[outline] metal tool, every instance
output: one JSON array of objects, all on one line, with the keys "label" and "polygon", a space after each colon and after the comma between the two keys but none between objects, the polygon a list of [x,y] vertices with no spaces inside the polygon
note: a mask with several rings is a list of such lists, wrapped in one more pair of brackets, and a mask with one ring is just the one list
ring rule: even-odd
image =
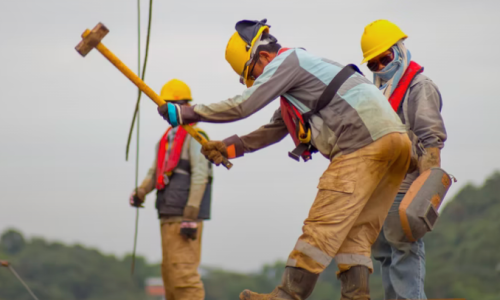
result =
[{"label": "metal tool", "polygon": [[[76,51],[84,57],[93,49],[95,48],[104,56],[129,79],[143,92],[159,106],[165,104],[165,101],[158,95],[117,57],[106,47],[100,41],[106,36],[109,31],[102,23],[98,23],[91,31],[87,29],[82,35],[83,40],[75,47]],[[208,141],[203,136],[192,127],[188,125],[182,125],[183,128],[196,140],[203,145]],[[234,165],[225,157],[222,163],[228,170]]]}]

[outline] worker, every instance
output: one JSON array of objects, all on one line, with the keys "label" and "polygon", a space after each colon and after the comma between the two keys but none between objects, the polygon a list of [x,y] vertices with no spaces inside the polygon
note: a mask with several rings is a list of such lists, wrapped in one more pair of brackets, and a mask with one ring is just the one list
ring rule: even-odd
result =
[{"label": "worker", "polygon": [[[130,199],[130,205],[137,207],[141,207],[147,194],[157,189],[156,205],[161,225],[162,251],[163,258],[162,265],[162,274],[167,300],[203,300],[205,296],[204,287],[198,269],[200,263],[203,220],[210,219],[211,200],[212,164],[200,153],[201,145],[195,140],[181,127],[169,127],[163,135],[156,147],[156,158],[146,177],[138,188],[134,190]],[[190,88],[182,81],[174,79],[165,84],[161,90],[160,97],[168,103],[172,103],[184,107],[189,107],[192,100]],[[208,138],[204,132],[195,127],[198,132]]]},{"label": "worker", "polygon": [[[303,231],[288,259],[280,285],[269,294],[258,294],[245,289],[240,295],[240,299],[250,300],[287,299],[306,299],[313,290],[319,274],[335,259],[339,268],[343,300],[353,299],[362,300],[370,299],[368,285],[369,274],[373,269],[371,258],[371,245],[375,242],[384,220],[410,163],[411,142],[402,123],[381,92],[352,65],[345,68],[336,62],[318,57],[300,48],[283,48],[271,34],[265,19],[261,21],[242,20],[236,24],[236,31],[227,44],[226,59],[248,88],[242,94],[211,105],[181,106],[171,103],[159,107],[159,113],[173,126],[198,122],[226,123],[244,119],[280,97],[281,107],[275,113],[270,123],[245,136],[232,136],[223,141],[212,141],[203,146],[202,152],[218,166],[224,157],[236,158],[278,142],[290,133],[298,147],[290,155],[308,160],[317,150],[331,162],[319,181],[318,193],[303,227]],[[266,247],[255,243],[249,247]]]},{"label": "worker", "polygon": [[436,84],[423,74],[423,68],[411,59],[410,51],[405,47],[404,42],[407,36],[398,26],[386,20],[379,20],[367,25],[361,39],[361,46],[364,57],[363,61],[374,74],[374,83],[384,94],[407,128],[413,147],[413,157],[418,159],[418,168],[410,170],[399,189],[378,239],[372,248],[373,257],[381,263],[385,299],[427,299],[424,291],[425,263],[424,241],[421,239],[411,243],[405,236],[400,219],[399,208],[401,202],[413,181],[422,173],[432,167],[440,167],[440,152],[443,147],[447,137],[446,131],[441,113],[442,103],[441,95]]}]

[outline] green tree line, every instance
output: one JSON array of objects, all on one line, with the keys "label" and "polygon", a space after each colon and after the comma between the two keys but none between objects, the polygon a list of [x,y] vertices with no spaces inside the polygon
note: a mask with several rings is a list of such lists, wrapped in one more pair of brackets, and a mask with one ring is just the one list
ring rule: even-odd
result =
[{"label": "green tree line", "polygon": [[[425,237],[427,257],[427,270],[426,291],[429,298],[465,298],[471,300],[500,300],[500,173],[494,173],[482,186],[466,185],[446,206],[441,213],[441,217],[435,231]],[[147,299],[145,292],[145,278],[160,276],[160,264],[150,264],[142,257],[137,257],[134,276],[130,274],[131,256],[121,258],[111,255],[105,255],[96,250],[79,245],[69,246],[59,243],[50,243],[40,238],[26,239],[20,232],[10,229],[2,234],[0,242],[0,259],[9,261],[41,300],[112,300]],[[206,289],[206,300],[235,300],[244,288],[259,292],[269,292],[279,283],[284,267],[283,261],[274,264],[263,266],[259,272],[245,274],[213,268],[203,268],[203,278]],[[336,266],[332,263],[321,276],[310,300],[339,300],[340,285],[336,278]],[[0,268],[0,300],[27,300],[31,298],[23,287],[6,268]],[[372,299],[383,299],[382,283],[378,263],[375,263],[375,271],[371,278]]]}]

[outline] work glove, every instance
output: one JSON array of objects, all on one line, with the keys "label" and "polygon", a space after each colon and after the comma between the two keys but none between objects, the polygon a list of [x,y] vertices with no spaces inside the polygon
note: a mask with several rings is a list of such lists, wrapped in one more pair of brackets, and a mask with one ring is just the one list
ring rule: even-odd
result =
[{"label": "work glove", "polygon": [[180,106],[176,104],[168,103],[166,103],[161,106],[158,107],[158,112],[172,127],[176,127],[180,125],[182,125],[180,121],[181,120],[180,115]]},{"label": "work glove", "polygon": [[228,156],[227,152],[227,148],[224,142],[220,141],[209,141],[203,145],[201,151],[201,152],[209,161],[218,166],[222,163],[223,159]]},{"label": "work glove", "polygon": [[186,239],[196,240],[197,236],[198,227],[198,223],[197,222],[189,221],[182,221],[181,224],[180,234],[186,238],[188,238]]},{"label": "work glove", "polygon": [[434,148],[425,148],[425,153],[420,157],[418,167],[420,174],[433,167],[440,167],[440,149],[436,147],[432,147]]},{"label": "work glove", "polygon": [[146,194],[145,190],[142,188],[138,188],[136,192],[135,188],[129,199],[129,202],[131,206],[136,207],[143,207],[142,203],[143,204],[144,203]]},{"label": "work glove", "polygon": [[410,164],[407,173],[411,173],[415,172],[418,168],[418,157],[416,155],[412,155],[410,159]]}]

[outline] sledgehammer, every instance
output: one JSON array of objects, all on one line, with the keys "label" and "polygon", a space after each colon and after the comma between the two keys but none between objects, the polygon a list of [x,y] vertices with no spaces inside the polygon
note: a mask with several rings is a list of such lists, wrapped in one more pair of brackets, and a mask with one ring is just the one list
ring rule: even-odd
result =
[{"label": "sledgehammer", "polygon": [[[75,48],[78,53],[84,57],[94,48],[95,48],[103,55],[143,92],[159,106],[165,104],[165,101],[158,95],[117,57],[106,47],[100,41],[106,36],[109,31],[102,23],[98,23],[91,31],[86,29],[82,36],[83,39]],[[189,125],[182,125],[183,128],[196,140],[201,144],[204,145],[207,141],[202,135]],[[232,163],[226,158],[224,158],[223,165],[228,169],[232,168]]]}]

